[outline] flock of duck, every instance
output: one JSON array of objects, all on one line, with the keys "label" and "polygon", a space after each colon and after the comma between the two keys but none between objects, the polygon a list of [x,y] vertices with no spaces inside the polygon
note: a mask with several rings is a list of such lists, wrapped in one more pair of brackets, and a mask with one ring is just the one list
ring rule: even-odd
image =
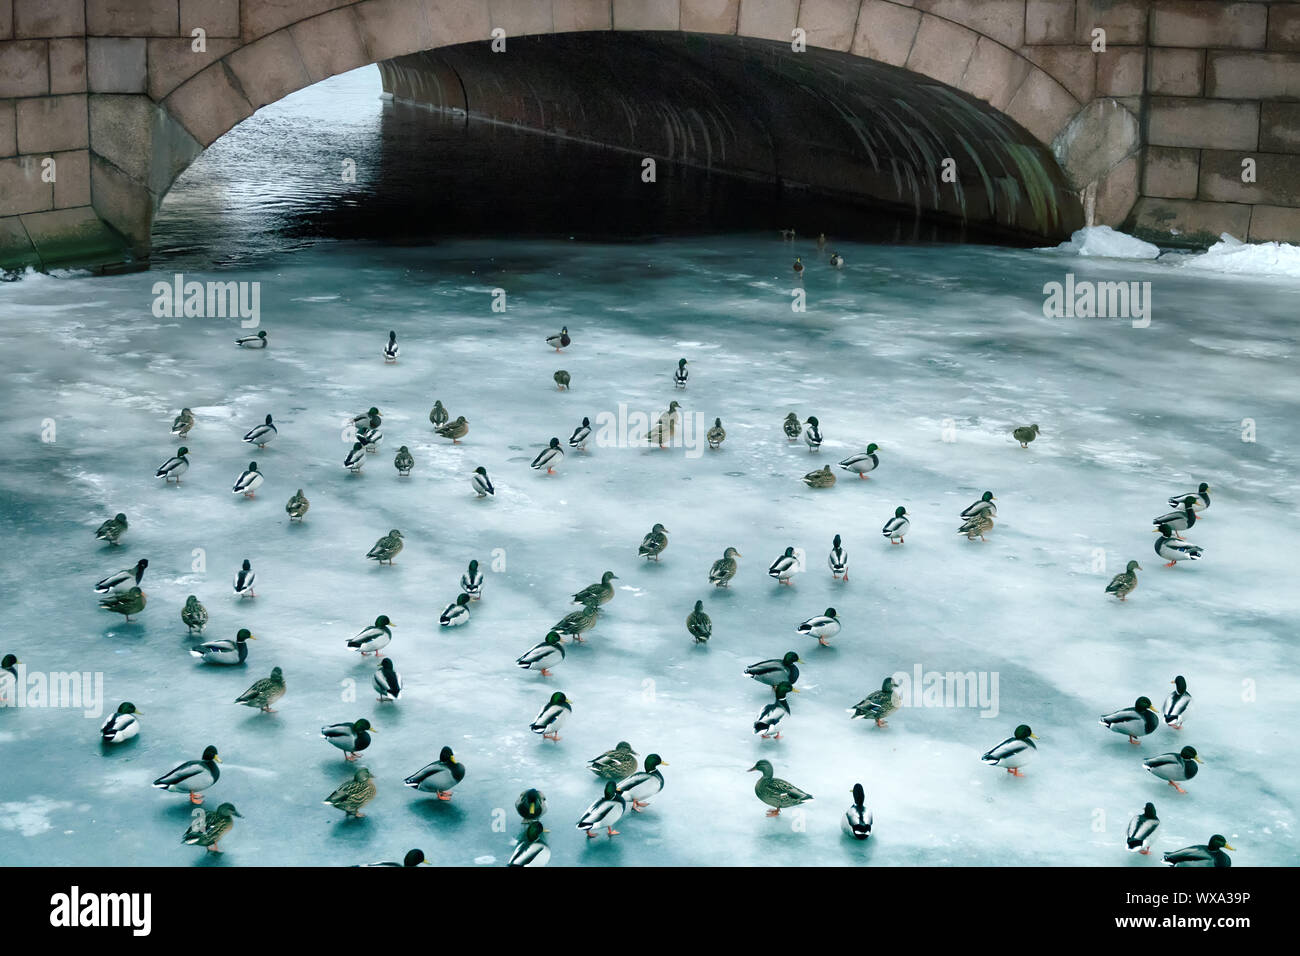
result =
[{"label": "flock of duck", "polygon": [[[605,785],[575,825],[591,839],[601,831],[613,838],[626,814],[643,812],[664,788],[667,762],[654,752],[643,758],[624,740],[586,765]],[[566,615],[515,660],[517,666],[549,678],[566,657],[565,640],[581,643],[615,595],[615,572],[606,570],[600,580],[571,595],[579,609]],[[1100,718],[1101,725],[1137,744],[1163,724],[1180,731],[1192,699],[1183,676],[1178,676],[1158,712],[1148,697]],[[780,658],[759,661],[744,669],[745,675],[771,689],[772,697],[752,722],[755,735],[779,739],[800,674],[800,654],[792,650]],[[1157,554],[1172,565],[1202,558],[1203,550],[1179,534],[1195,526],[1210,503],[1209,486],[1203,482],[1196,491],[1170,497],[1171,512],[1154,518]],[[347,647],[377,661],[372,683],[379,702],[400,702],[405,687],[392,658],[382,654],[393,638],[393,622],[383,613],[347,642]],[[544,866],[550,857],[545,828],[546,797],[531,787],[515,803],[522,825],[509,865]],[[154,788],[184,794],[197,806],[221,778],[217,747],[209,745],[197,759],[182,762],[153,781]],[[129,619],[147,607],[142,584],[150,562],[142,557],[134,565],[107,575],[93,586],[103,608]],[[449,801],[467,771],[449,746],[436,759],[403,780],[405,786]],[[759,774],[753,791],[772,817],[813,800],[811,794],[777,776],[769,760],[758,760],[750,770]],[[215,851],[242,814],[228,801],[209,813],[198,807],[181,842]],[[1037,752],[1036,735],[1024,724],[981,756],[983,762],[1017,776]],[[357,437],[341,466],[357,474],[377,452],[383,439],[381,411],[373,406],[351,419]],[[1193,746],[1143,759],[1145,769],[1181,794],[1202,763]],[[323,801],[354,819],[377,794],[376,780],[369,769],[361,766]],[[475,559],[461,576],[459,596],[438,616],[441,629],[466,625],[484,590],[484,574]],[[370,747],[374,728],[363,718],[320,728],[321,738],[354,762]],[[253,634],[242,628],[233,639],[197,642],[189,653],[212,666],[244,666]],[[848,711],[852,718],[870,720],[883,729],[903,702],[892,676]],[[1227,841],[1216,833],[1207,843],[1164,853],[1163,862],[1175,866],[1229,866]],[[998,499],[988,490],[960,513],[959,535],[982,541],[993,529]],[[558,690],[545,701],[528,728],[544,740],[558,742],[560,729],[572,713],[572,701]],[[233,701],[269,714],[287,691],[283,670],[277,666]],[[852,784],[852,802],[840,816],[841,827],[852,840],[868,840],[874,820],[860,783]],[[128,700],[103,725],[99,734],[106,747],[129,741],[141,732],[140,712]],[[803,441],[816,454],[824,440],[819,419],[790,412],[780,427],[789,442]],[[1160,820],[1149,802],[1127,827],[1128,850],[1148,854]],[[843,624],[832,606],[799,624],[796,632],[828,646]],[[768,576],[785,587],[806,568],[803,555],[790,546],[767,567]],[[458,444],[470,430],[464,415],[453,420],[439,400],[428,416],[437,434]],[[740,551],[729,546],[707,571],[710,585],[728,588],[739,573]],[[878,445],[840,460],[839,468],[864,480],[881,465]],[[669,530],[656,522],[637,547],[638,557],[658,563],[669,546]],[[645,437],[663,446],[680,428],[680,404],[674,400]],[[404,548],[402,531],[393,528],[368,551],[365,558],[391,564]],[[179,484],[190,467],[189,448],[183,445],[155,471],[156,478]],[[905,506],[897,506],[880,531],[891,545],[903,546],[912,520]],[[698,644],[708,643],[714,627],[700,600],[685,619],[686,633]],[[231,484],[231,494],[254,498],[266,478],[252,460]],[[179,615],[190,633],[202,635],[210,616],[196,595],[189,595]],[[837,533],[825,560],[834,580],[848,581],[849,554]],[[1138,561],[1133,561],[1104,588],[1123,602],[1137,588]],[[97,527],[95,538],[117,546],[131,528],[127,516],[120,512]],[[536,471],[553,474],[566,454],[556,437],[530,463]],[[244,435],[243,442],[264,450],[279,434],[271,414]],[[256,599],[256,572],[246,559],[233,577],[233,590],[241,598]],[[15,654],[0,660],[0,702],[16,684]],[[476,496],[492,497],[496,489],[483,466],[466,476]],[[802,477],[810,488],[832,488],[837,477],[829,464]],[[311,505],[300,488],[284,506],[291,521],[303,521]],[[171,434],[184,440],[196,426],[195,414],[187,407],[173,421]],[[586,417],[566,442],[582,454],[593,432]],[[416,461],[404,444],[392,461],[399,477],[409,477]],[[1016,427],[1011,436],[1025,448],[1039,436],[1038,424]],[[686,389],[690,377],[685,357],[671,371],[675,389]],[[268,334],[264,331],[236,340],[241,348],[268,348]],[[710,448],[718,449],[727,438],[719,418],[706,435]],[[392,331],[381,353],[386,364],[396,362],[401,351]],[[545,341],[559,353],[573,343],[567,327]],[[429,861],[415,848],[402,861],[368,865],[415,866]],[[554,375],[558,388],[567,388],[572,376],[561,370]]]}]

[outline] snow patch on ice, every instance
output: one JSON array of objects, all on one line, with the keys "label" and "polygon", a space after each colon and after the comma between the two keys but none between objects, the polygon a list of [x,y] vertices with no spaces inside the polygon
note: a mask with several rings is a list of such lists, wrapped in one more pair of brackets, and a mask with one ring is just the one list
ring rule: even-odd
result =
[{"label": "snow patch on ice", "polygon": [[1092,226],[1075,231],[1069,240],[1054,247],[1048,247],[1038,250],[1070,253],[1083,256],[1129,259],[1156,259],[1160,254],[1159,248],[1153,244],[1116,230],[1108,226]]},{"label": "snow patch on ice", "polygon": [[34,836],[52,829],[49,818],[54,812],[72,806],[68,802],[55,800],[42,796],[36,796],[25,802],[11,802],[0,804],[0,830],[14,830],[26,837]]}]

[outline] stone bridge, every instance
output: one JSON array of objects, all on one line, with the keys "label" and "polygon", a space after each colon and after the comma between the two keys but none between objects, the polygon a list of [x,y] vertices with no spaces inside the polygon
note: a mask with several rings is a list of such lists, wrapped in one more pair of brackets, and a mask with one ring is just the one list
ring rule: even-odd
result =
[{"label": "stone bridge", "polygon": [[1300,3],[1272,0],[271,0],[0,0],[0,267],[128,267],[147,262],[153,216],[174,179],[213,141],[258,109],[322,78],[378,62],[386,89],[399,98],[678,162],[903,208],[1018,235],[1054,238],[1083,223],[1111,224],[1162,242],[1203,242],[1226,230],[1243,239],[1300,241]]}]

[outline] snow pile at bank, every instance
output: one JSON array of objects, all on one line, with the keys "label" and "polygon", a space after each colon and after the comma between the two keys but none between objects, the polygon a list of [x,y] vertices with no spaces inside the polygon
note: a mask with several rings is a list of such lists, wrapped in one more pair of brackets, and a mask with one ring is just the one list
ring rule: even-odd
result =
[{"label": "snow pile at bank", "polygon": [[1245,243],[1224,232],[1219,241],[1202,254],[1189,256],[1177,263],[1180,268],[1248,275],[1300,276],[1300,246],[1279,242]]},{"label": "snow pile at bank", "polygon": [[1084,256],[1129,259],[1156,259],[1161,253],[1157,246],[1137,238],[1115,230],[1108,226],[1095,226],[1076,230],[1070,240],[1044,250],[1068,253]]}]

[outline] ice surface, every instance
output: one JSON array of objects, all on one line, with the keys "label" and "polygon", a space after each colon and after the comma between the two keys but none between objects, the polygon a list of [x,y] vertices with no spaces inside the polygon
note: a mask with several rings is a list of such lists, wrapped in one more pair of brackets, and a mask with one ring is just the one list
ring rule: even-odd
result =
[{"label": "ice surface", "polygon": [[1203,253],[1190,256],[1177,264],[1186,269],[1249,275],[1300,277],[1300,247],[1291,244],[1275,242],[1253,243],[1244,243],[1225,232],[1220,240]]},{"label": "ice surface", "polygon": [[[338,865],[398,858],[417,845],[437,864],[504,864],[518,828],[512,801],[529,785],[545,791],[555,864],[1159,864],[1121,849],[1128,818],[1150,799],[1161,815],[1157,852],[1228,835],[1237,865],[1295,864],[1296,591],[1287,541],[1298,511],[1295,280],[1257,281],[1139,262],[972,247],[884,247],[843,243],[844,271],[831,271],[810,242],[741,236],[626,244],[473,241],[404,248],[332,243],[187,278],[261,280],[266,352],[236,350],[237,320],[153,317],[151,286],[173,270],[101,278],[29,276],[0,286],[2,574],[0,648],[36,672],[101,672],[107,711],[128,698],[143,712],[140,738],[101,753],[97,719],[70,708],[0,710],[0,859],[9,864]],[[526,467],[547,440],[620,405],[656,417],[672,399],[728,431],[720,452],[593,446],[547,478]],[[616,838],[586,841],[573,825],[601,788],[583,763],[623,738],[666,759],[666,790]],[[906,706],[880,730],[845,713],[889,674],[921,669],[998,675],[997,716],[974,707]],[[148,784],[213,743],[225,759],[207,804],[233,801],[243,814],[217,857],[180,844],[190,804]],[[1069,272],[1091,280],[1152,282],[1153,321],[1043,318],[1042,287]],[[607,568],[619,575],[617,597],[549,680],[513,665]],[[322,725],[366,716],[379,730],[364,760],[380,791],[360,822],[320,803],[353,770],[317,733]],[[1205,560],[1165,571],[1153,552],[1150,519],[1202,479],[1213,483],[1213,506],[1187,537],[1207,548]],[[1180,673],[1195,696],[1182,733],[1163,728],[1134,747],[1096,722],[1143,693],[1159,703]],[[755,739],[751,723],[772,694],[740,671],[793,648],[806,660],[781,741]],[[375,703],[367,663],[344,642],[382,612],[397,622],[391,652],[407,688],[397,704]],[[257,634],[245,667],[207,667],[190,658],[179,609],[193,592],[212,613],[205,640]],[[92,582],[146,555],[148,608],[130,625],[97,609]],[[766,819],[746,769],[761,758],[817,799],[802,814]],[[373,404],[384,412],[385,443],[358,477],[344,471],[343,420]],[[449,803],[400,785],[450,744],[469,771]],[[1141,757],[1195,745],[1207,763],[1182,797],[1141,770]],[[982,765],[978,757],[1025,721],[1042,740],[1023,780]],[[489,570],[470,624],[444,633],[436,622],[471,557]],[[865,482],[841,470],[834,489],[808,490],[800,476],[877,442],[882,465]],[[184,404],[197,416],[184,483],[166,488],[152,473],[176,448],[169,422]],[[234,705],[234,697],[279,664],[289,687],[272,716]],[[991,488],[1000,510],[987,544],[957,536],[958,512]],[[575,701],[558,745],[538,740],[527,725],[556,688]],[[866,845],[845,839],[838,822],[860,780],[877,825]],[[788,410],[819,417],[826,441],[819,454],[785,440],[780,424]],[[830,649],[795,634],[797,624],[833,605],[845,625]],[[426,417],[435,398],[471,423],[463,446],[437,439]],[[785,589],[764,574],[786,545],[805,548],[809,569]],[[706,571],[728,545],[744,554],[731,590],[710,589]],[[1142,562],[1139,589],[1122,605],[1102,590],[1130,557]],[[392,568],[364,560],[365,550],[392,527],[407,543]],[[661,564],[638,560],[636,545],[656,520],[672,533]],[[120,509],[132,524],[118,549],[93,542],[93,527]],[[253,457],[267,477],[255,500],[235,499],[228,488]],[[698,598],[715,625],[711,642],[695,647],[683,622]],[[907,544],[891,548],[879,529],[900,503],[912,514]],[[258,572],[258,599],[239,604],[230,583],[245,556]],[[832,581],[824,558],[838,532],[850,554],[850,582]],[[256,453],[238,439],[270,411],[281,433]],[[808,312],[791,312],[792,256],[804,256]],[[289,524],[283,503],[301,486],[312,503],[303,525]],[[466,476],[482,463],[498,495],[475,501]],[[401,443],[417,458],[412,478],[399,480],[391,459]],[[1039,422],[1043,436],[1022,451],[1009,430]],[[542,340],[564,324],[575,344],[558,356]],[[681,356],[690,359],[690,387],[675,392],[671,372]],[[402,358],[386,368],[379,351],[394,328]],[[557,392],[551,374],[570,370],[573,391]],[[490,310],[496,287],[507,290],[507,312]]]},{"label": "ice surface", "polygon": [[1127,259],[1156,259],[1160,254],[1159,248],[1153,244],[1103,225],[1082,228],[1074,232],[1069,240],[1058,245],[1050,250],[1071,253],[1082,256]]}]

